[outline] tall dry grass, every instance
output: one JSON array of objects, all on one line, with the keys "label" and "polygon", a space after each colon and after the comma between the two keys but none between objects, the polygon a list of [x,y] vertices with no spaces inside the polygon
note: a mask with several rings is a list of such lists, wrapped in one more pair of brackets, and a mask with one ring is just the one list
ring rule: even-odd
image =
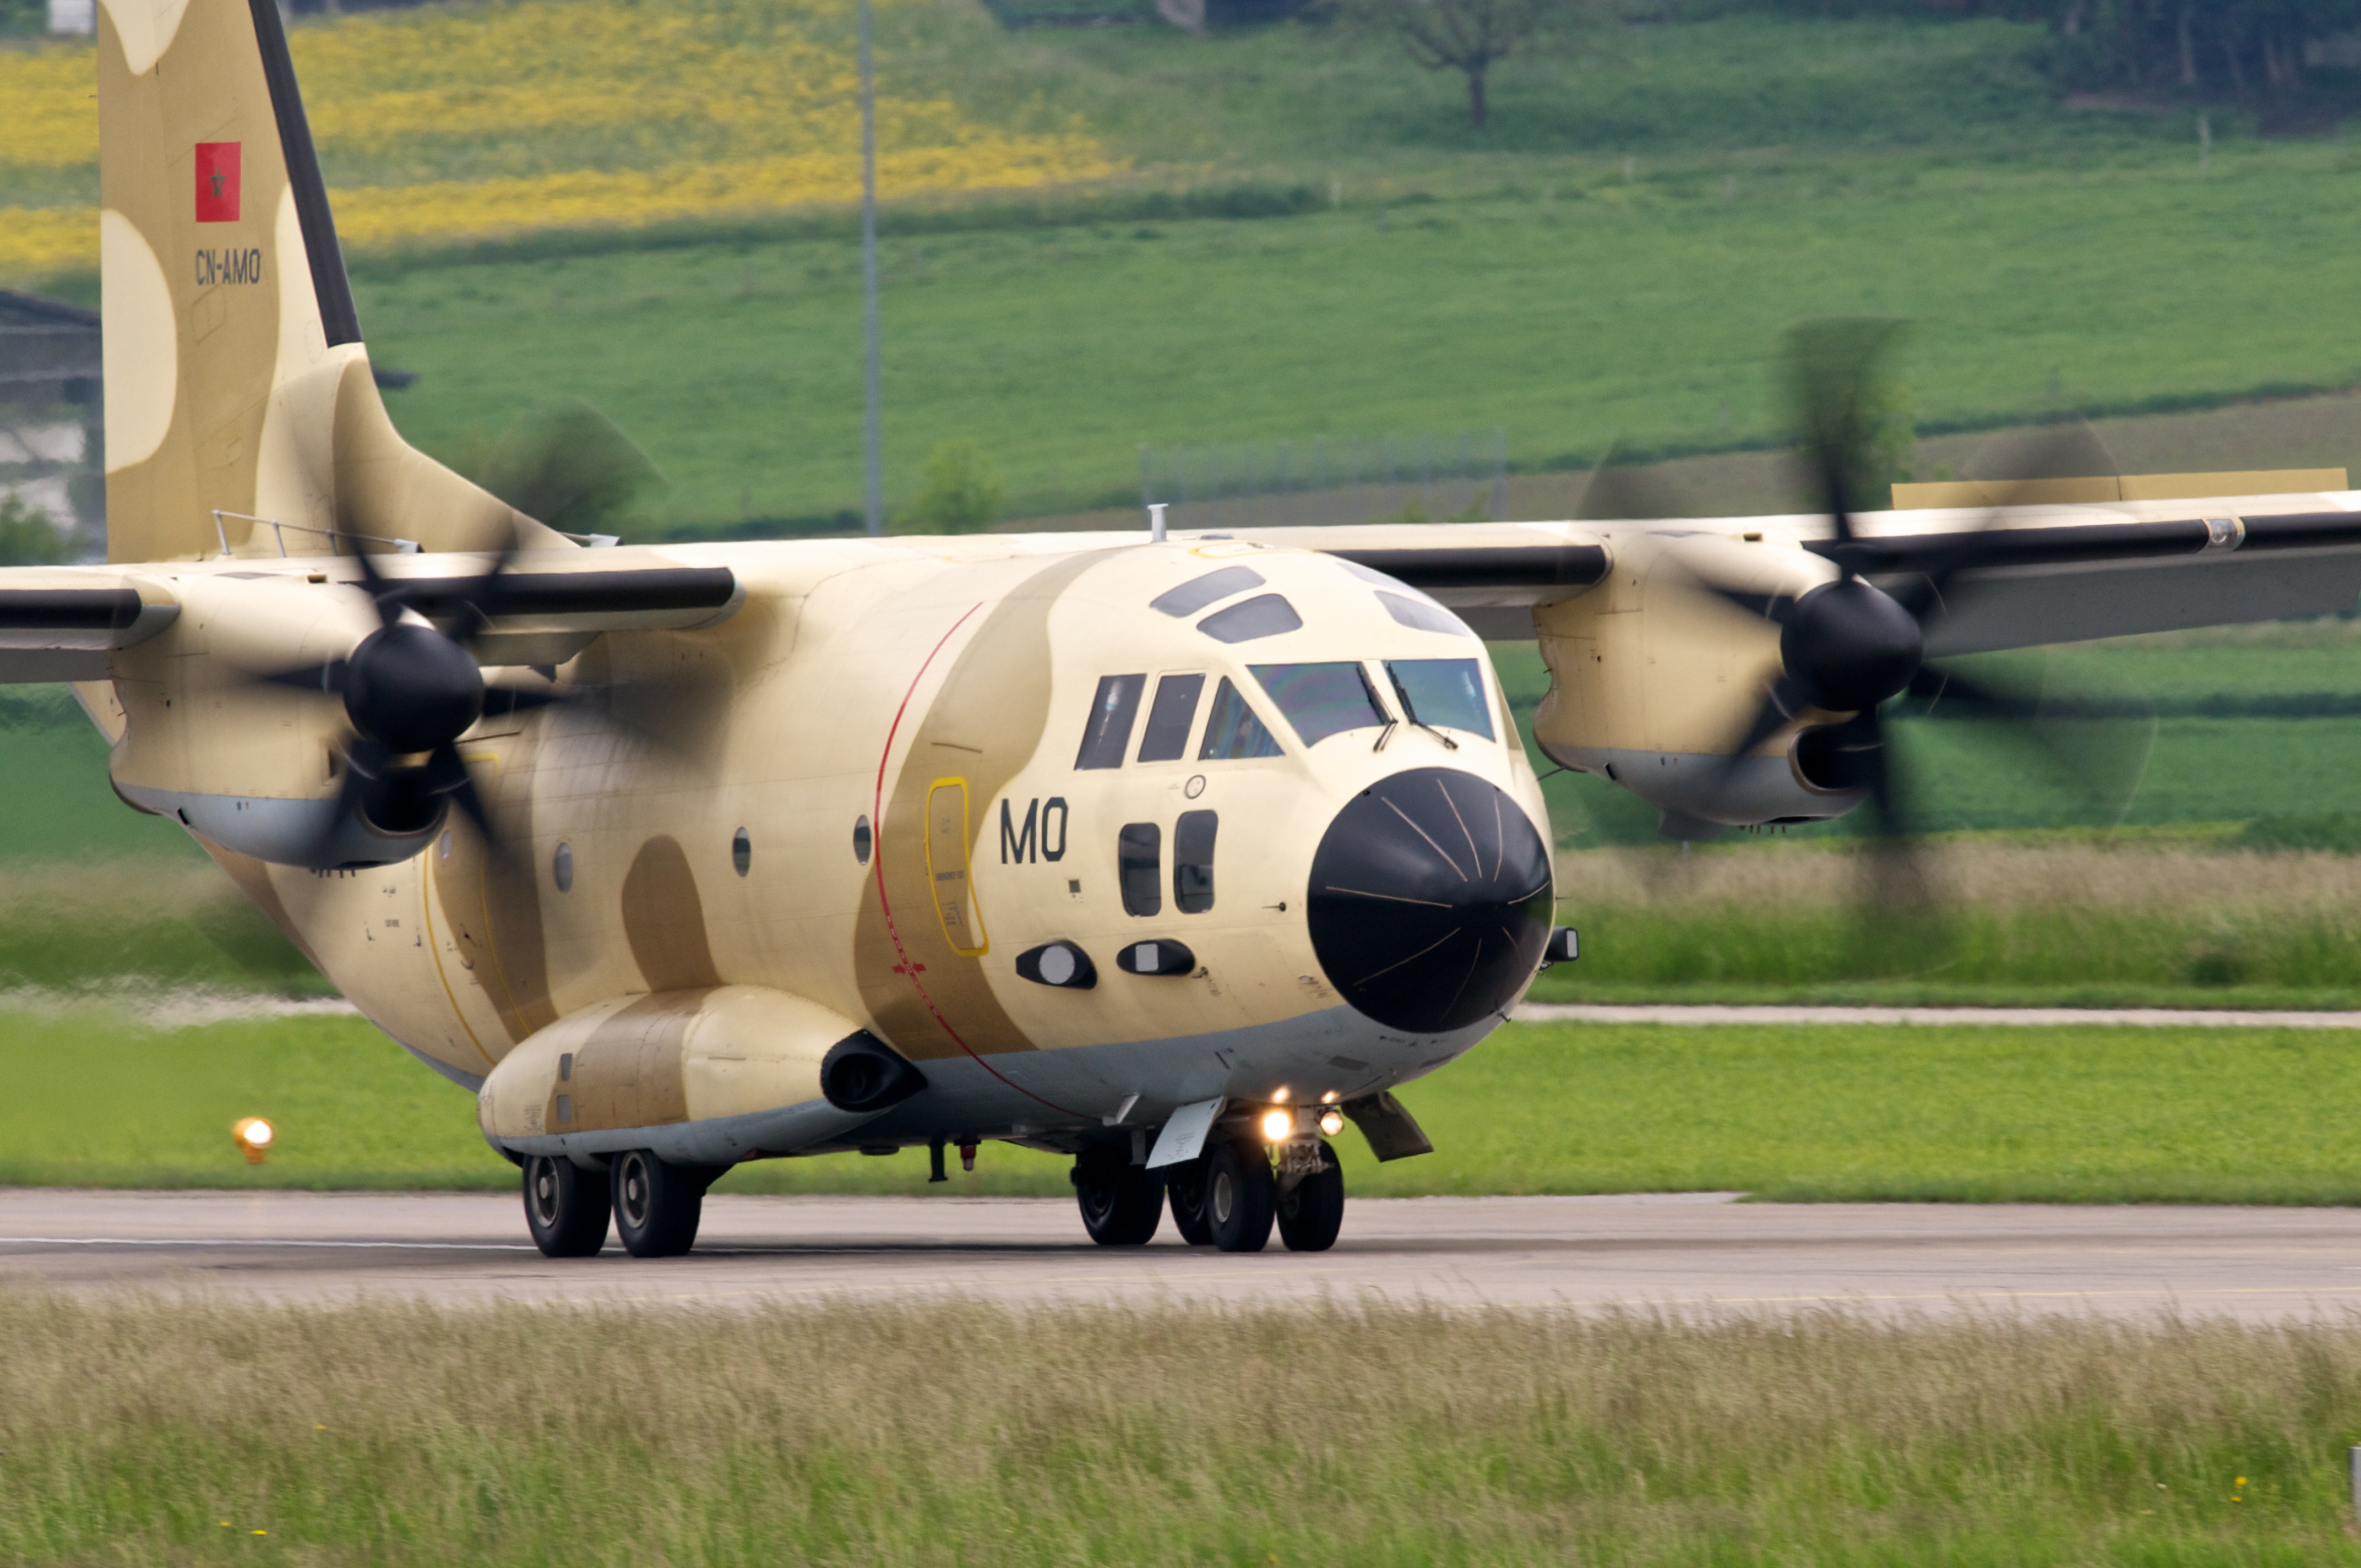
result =
[{"label": "tall dry grass", "polygon": [[15,1562],[558,1563],[1904,1563],[2361,1562],[2344,1517],[2343,1450],[2361,1430],[2361,1328],[1981,1320],[1894,1325],[1839,1315],[1702,1321],[1328,1305],[1281,1310],[1011,1310],[954,1302],[730,1311],[368,1306],[291,1308],[13,1293],[0,1300],[0,1556]]},{"label": "tall dry grass", "polygon": [[2195,845],[1968,840],[1930,842],[1921,855],[1923,905],[1895,912],[1869,907],[1870,858],[1843,845],[1753,846],[1682,855],[1668,850],[1598,850],[1559,858],[1560,917],[1584,930],[1584,959],[1544,978],[1540,997],[1685,995],[1704,989],[1803,990],[1872,981],[1938,988],[2001,988],[2027,1000],[2190,1003],[2214,992],[2265,1005],[2354,1005],[2361,1002],[2361,857],[2305,850],[2267,851]]},{"label": "tall dry grass", "polygon": [[[2263,851],[2142,842],[2118,848],[2094,842],[2015,843],[1968,839],[1927,842],[1919,852],[1932,894],[1960,905],[1992,910],[2042,908],[2151,912],[2170,916],[2197,907],[2298,918],[2326,916],[2361,920],[2361,857],[2318,851]],[[1850,908],[1861,896],[1864,856],[1846,844],[1750,845],[1683,855],[1670,847],[1575,850],[1557,858],[1559,896],[1580,907],[1705,914],[1726,910],[1813,910]]]},{"label": "tall dry grass", "polygon": [[212,863],[126,859],[82,865],[39,863],[0,864],[0,994],[42,992],[76,995],[187,989],[320,994],[329,988],[309,963]]}]

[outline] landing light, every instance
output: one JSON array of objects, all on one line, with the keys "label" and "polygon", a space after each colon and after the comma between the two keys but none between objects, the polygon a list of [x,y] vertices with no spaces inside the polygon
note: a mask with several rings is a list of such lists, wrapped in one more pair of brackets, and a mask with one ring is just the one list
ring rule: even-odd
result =
[{"label": "landing light", "polygon": [[1273,1091],[1272,1098],[1274,1102],[1284,1104],[1290,1099],[1291,1091],[1288,1086],[1280,1086]]},{"label": "landing light", "polygon": [[1291,1113],[1284,1110],[1275,1109],[1264,1114],[1261,1123],[1261,1132],[1268,1142],[1277,1143],[1287,1141],[1294,1133],[1294,1119]]},{"label": "landing light", "polygon": [[1323,1113],[1318,1122],[1323,1135],[1333,1137],[1341,1134],[1345,1120],[1341,1112],[1332,1108]]},{"label": "landing light", "polygon": [[257,1165],[263,1163],[275,1136],[275,1130],[270,1123],[259,1117],[247,1117],[235,1123],[232,1130],[234,1142],[244,1155],[247,1163]]}]

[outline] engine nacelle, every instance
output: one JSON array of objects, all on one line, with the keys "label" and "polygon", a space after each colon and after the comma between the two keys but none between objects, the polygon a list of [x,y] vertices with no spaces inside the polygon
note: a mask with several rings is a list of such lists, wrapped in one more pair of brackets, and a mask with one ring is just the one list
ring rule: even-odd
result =
[{"label": "engine nacelle", "polygon": [[[1776,600],[1793,600],[1839,576],[1832,565],[1792,545],[1713,535],[1646,533],[1615,542],[1613,570],[1593,589],[1535,612],[1541,649],[1554,676],[1534,724],[1535,741],[1554,762],[1610,780],[1656,806],[1666,838],[1711,839],[1728,827],[1837,817],[1859,805],[1865,793],[1846,786],[1813,740],[1847,716],[1806,708],[1742,757],[1731,757],[1782,669],[1779,624],[1765,613]],[[1764,611],[1750,614],[1723,595],[1760,600]]]},{"label": "engine nacelle", "polygon": [[409,859],[432,842],[448,815],[444,800],[421,798],[373,823],[344,802],[348,731],[335,696],[258,680],[258,675],[342,658],[378,625],[367,601],[346,587],[297,569],[269,576],[189,575],[172,583],[182,610],[165,632],[110,655],[124,724],[109,760],[116,794],[137,808],[174,818],[223,848],[277,864],[327,866],[389,863]]}]

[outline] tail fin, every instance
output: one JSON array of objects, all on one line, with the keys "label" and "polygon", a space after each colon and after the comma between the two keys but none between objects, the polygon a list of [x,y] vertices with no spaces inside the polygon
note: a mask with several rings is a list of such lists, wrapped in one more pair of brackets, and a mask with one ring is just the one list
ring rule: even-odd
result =
[{"label": "tail fin", "polygon": [[375,386],[275,0],[102,0],[98,30],[105,447],[110,561],[328,554],[330,531],[444,550],[565,542],[412,448],[393,431]]}]

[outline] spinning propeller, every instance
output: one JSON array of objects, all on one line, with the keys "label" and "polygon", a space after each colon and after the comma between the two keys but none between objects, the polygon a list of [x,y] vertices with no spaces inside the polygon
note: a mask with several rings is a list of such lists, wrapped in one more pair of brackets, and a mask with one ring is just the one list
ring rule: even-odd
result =
[{"label": "spinning propeller", "polygon": [[[1762,743],[1800,719],[1825,713],[1831,721],[1805,728],[1797,741],[1796,763],[1815,785],[1860,793],[1874,850],[1869,868],[1873,903],[1916,903],[1927,890],[1910,838],[1916,830],[1905,778],[1888,743],[1888,719],[1907,713],[1982,720],[1974,733],[2002,740],[2111,805],[2127,800],[2145,758],[2145,740],[2124,729],[2074,721],[2148,717],[2119,702],[2063,700],[1926,658],[1926,633],[1953,577],[1997,555],[1994,517],[1959,535],[1952,549],[1897,574],[1856,524],[1860,511],[1883,509],[1877,448],[1886,413],[1881,400],[1880,363],[1903,324],[1884,319],[1835,318],[1802,323],[1788,336],[1787,367],[1798,459],[1833,537],[1806,546],[1837,567],[1838,577],[1791,598],[1695,579],[1697,590],[1779,626],[1780,668],[1755,711],[1725,749],[1725,777]],[[2085,425],[2072,422],[2048,428],[2008,455],[2015,477],[2092,477],[2094,463],[2112,474],[2112,463]],[[1620,516],[1677,516],[1648,497],[1643,480],[1611,456],[1594,483]],[[1600,511],[1587,497],[1584,513]]]},{"label": "spinning propeller", "polygon": [[[502,583],[514,553],[511,540],[481,573],[456,583],[445,577],[414,585],[383,576],[368,553],[354,545],[361,579],[352,586],[369,597],[380,623],[344,658],[263,675],[266,683],[340,696],[353,735],[335,821],[323,836],[315,860],[324,860],[346,818],[355,816],[380,832],[399,836],[425,830],[448,802],[460,807],[496,850],[500,841],[456,741],[485,713],[488,688],[471,645],[499,612]],[[514,710],[529,710],[566,700],[555,693],[501,689],[498,696]],[[449,632],[424,618],[428,607],[454,624]]]}]

